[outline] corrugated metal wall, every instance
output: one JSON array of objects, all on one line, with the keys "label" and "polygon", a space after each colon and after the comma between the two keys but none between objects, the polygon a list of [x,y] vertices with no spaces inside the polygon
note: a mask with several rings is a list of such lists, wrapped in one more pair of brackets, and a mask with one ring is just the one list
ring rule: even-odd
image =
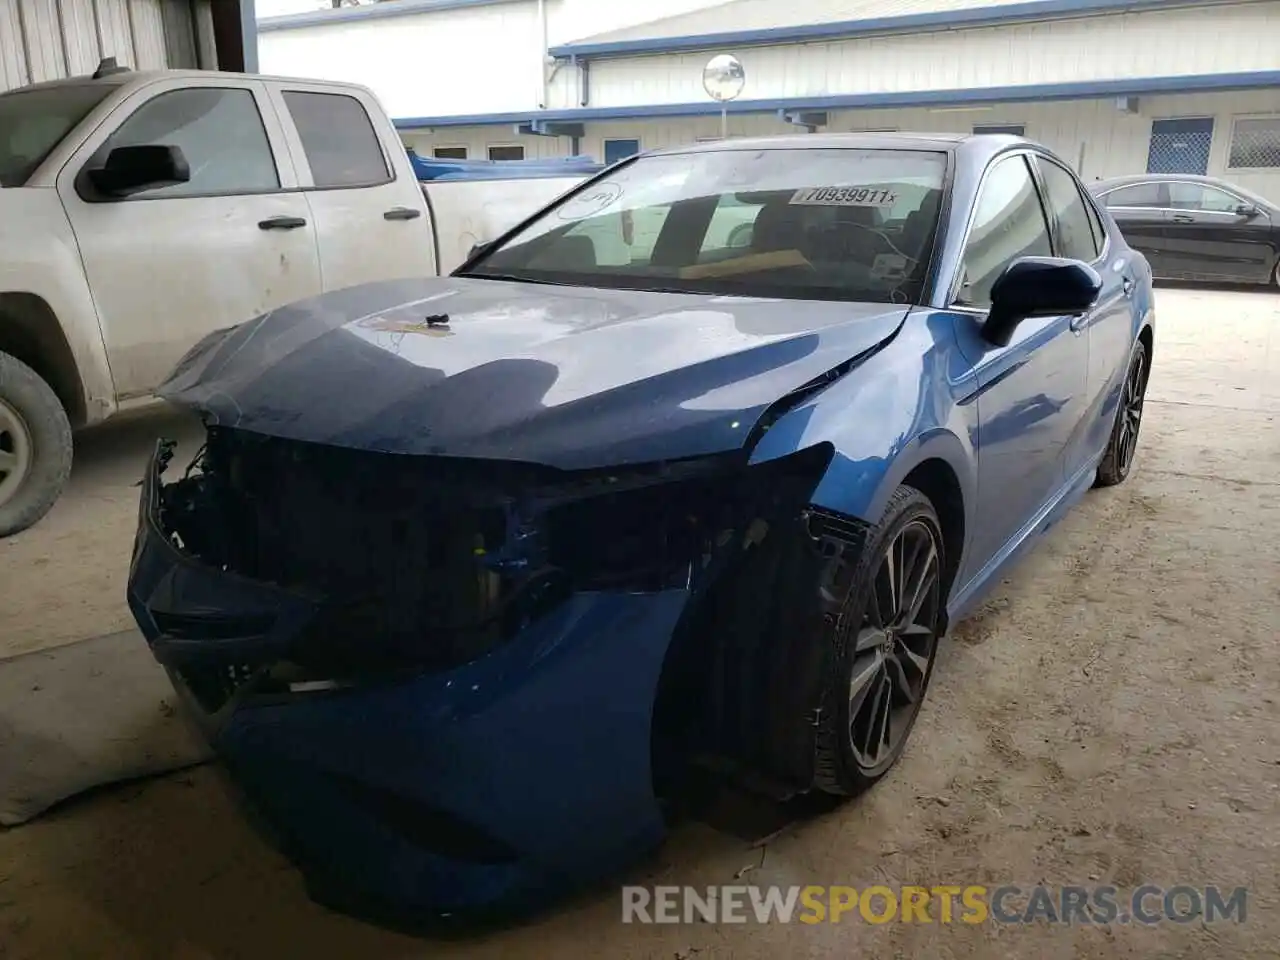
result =
[{"label": "corrugated metal wall", "polygon": [[121,64],[140,69],[199,66],[194,8],[208,6],[209,0],[63,0],[0,0],[0,89],[92,72],[103,57],[114,55]]},{"label": "corrugated metal wall", "polygon": [[[1280,67],[1280,50],[1273,41],[1280,26],[1280,2],[1252,2],[1214,7],[1211,12],[1204,9],[1181,9],[916,34],[736,49],[748,76],[744,99],[790,98],[845,93],[895,92],[992,87],[1102,79],[1275,70]],[[704,53],[608,59],[591,64],[591,105],[596,107],[705,101],[700,74],[708,56]],[[563,83],[552,98],[556,108],[574,105]]]}]

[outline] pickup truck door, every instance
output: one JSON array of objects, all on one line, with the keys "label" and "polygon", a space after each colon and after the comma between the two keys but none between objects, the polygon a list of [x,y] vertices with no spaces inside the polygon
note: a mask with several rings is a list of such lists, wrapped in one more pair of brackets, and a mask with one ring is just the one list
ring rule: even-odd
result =
[{"label": "pickup truck door", "polygon": [[324,290],[333,290],[374,281],[436,275],[437,267],[430,210],[397,131],[375,98],[362,88],[291,81],[265,81],[280,116],[316,230]]},{"label": "pickup truck door", "polygon": [[[250,319],[274,308],[321,292],[318,251],[306,199],[298,191],[289,151],[263,83],[251,79],[186,77],[161,79],[129,95],[83,143],[57,176],[57,189],[74,230],[99,317],[117,394],[123,399],[146,395],[162,382],[182,355],[206,334]],[[127,197],[107,197],[94,191],[86,171],[102,165],[113,147],[145,144],[178,146],[191,168],[189,182],[146,190]]]}]

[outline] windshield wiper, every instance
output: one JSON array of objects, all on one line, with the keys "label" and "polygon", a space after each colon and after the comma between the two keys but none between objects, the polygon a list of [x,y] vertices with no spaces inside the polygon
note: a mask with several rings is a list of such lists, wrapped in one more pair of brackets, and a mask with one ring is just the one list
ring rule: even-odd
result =
[{"label": "windshield wiper", "polygon": [[546,285],[565,285],[549,280],[520,275],[510,274],[466,272],[453,275],[462,278],[487,279],[499,281],[527,283]]}]

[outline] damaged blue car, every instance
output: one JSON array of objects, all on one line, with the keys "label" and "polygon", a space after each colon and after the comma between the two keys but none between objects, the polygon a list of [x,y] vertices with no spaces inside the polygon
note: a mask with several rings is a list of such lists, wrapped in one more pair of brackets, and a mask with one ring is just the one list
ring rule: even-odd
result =
[{"label": "damaged blue car", "polygon": [[304,873],[314,898],[355,914],[421,918],[523,907],[630,863],[663,839],[666,801],[698,769],[780,798],[815,791],[851,796],[881,778],[902,754],[930,680],[940,637],[1089,486],[1120,483],[1132,467],[1155,340],[1150,271],[1065,163],[1040,146],[1008,136],[813,135],[695,145],[634,157],[606,170],[474,254],[453,276],[362,285],[287,307],[205,339],[176,368],[161,395],[204,418],[207,443],[184,471],[163,442],[145,476],[127,599],[154,654],[213,743],[247,807]]}]

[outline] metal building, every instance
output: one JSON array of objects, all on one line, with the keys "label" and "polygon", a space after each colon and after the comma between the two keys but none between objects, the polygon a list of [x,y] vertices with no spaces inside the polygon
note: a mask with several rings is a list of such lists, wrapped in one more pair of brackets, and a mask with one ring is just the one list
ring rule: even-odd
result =
[{"label": "metal building", "polygon": [[1150,170],[1217,173],[1280,200],[1280,49],[1272,41],[1280,24],[1278,0],[978,0],[649,0],[641,6],[586,0],[394,0],[380,4],[264,17],[258,24],[264,71],[352,80],[374,87],[402,129],[407,142],[424,155],[484,157],[553,156],[579,151],[610,160],[634,151],[720,135],[719,110],[700,89],[701,67],[716,52],[735,53],[747,67],[747,90],[730,107],[730,136],[817,130],[918,129],[1019,131],[1057,150],[1087,178]]},{"label": "metal building", "polygon": [[87,0],[0,0],[0,91],[32,83],[92,72],[104,57],[115,57],[119,64],[137,69],[188,68],[252,70],[256,68],[255,30],[252,0]]}]

